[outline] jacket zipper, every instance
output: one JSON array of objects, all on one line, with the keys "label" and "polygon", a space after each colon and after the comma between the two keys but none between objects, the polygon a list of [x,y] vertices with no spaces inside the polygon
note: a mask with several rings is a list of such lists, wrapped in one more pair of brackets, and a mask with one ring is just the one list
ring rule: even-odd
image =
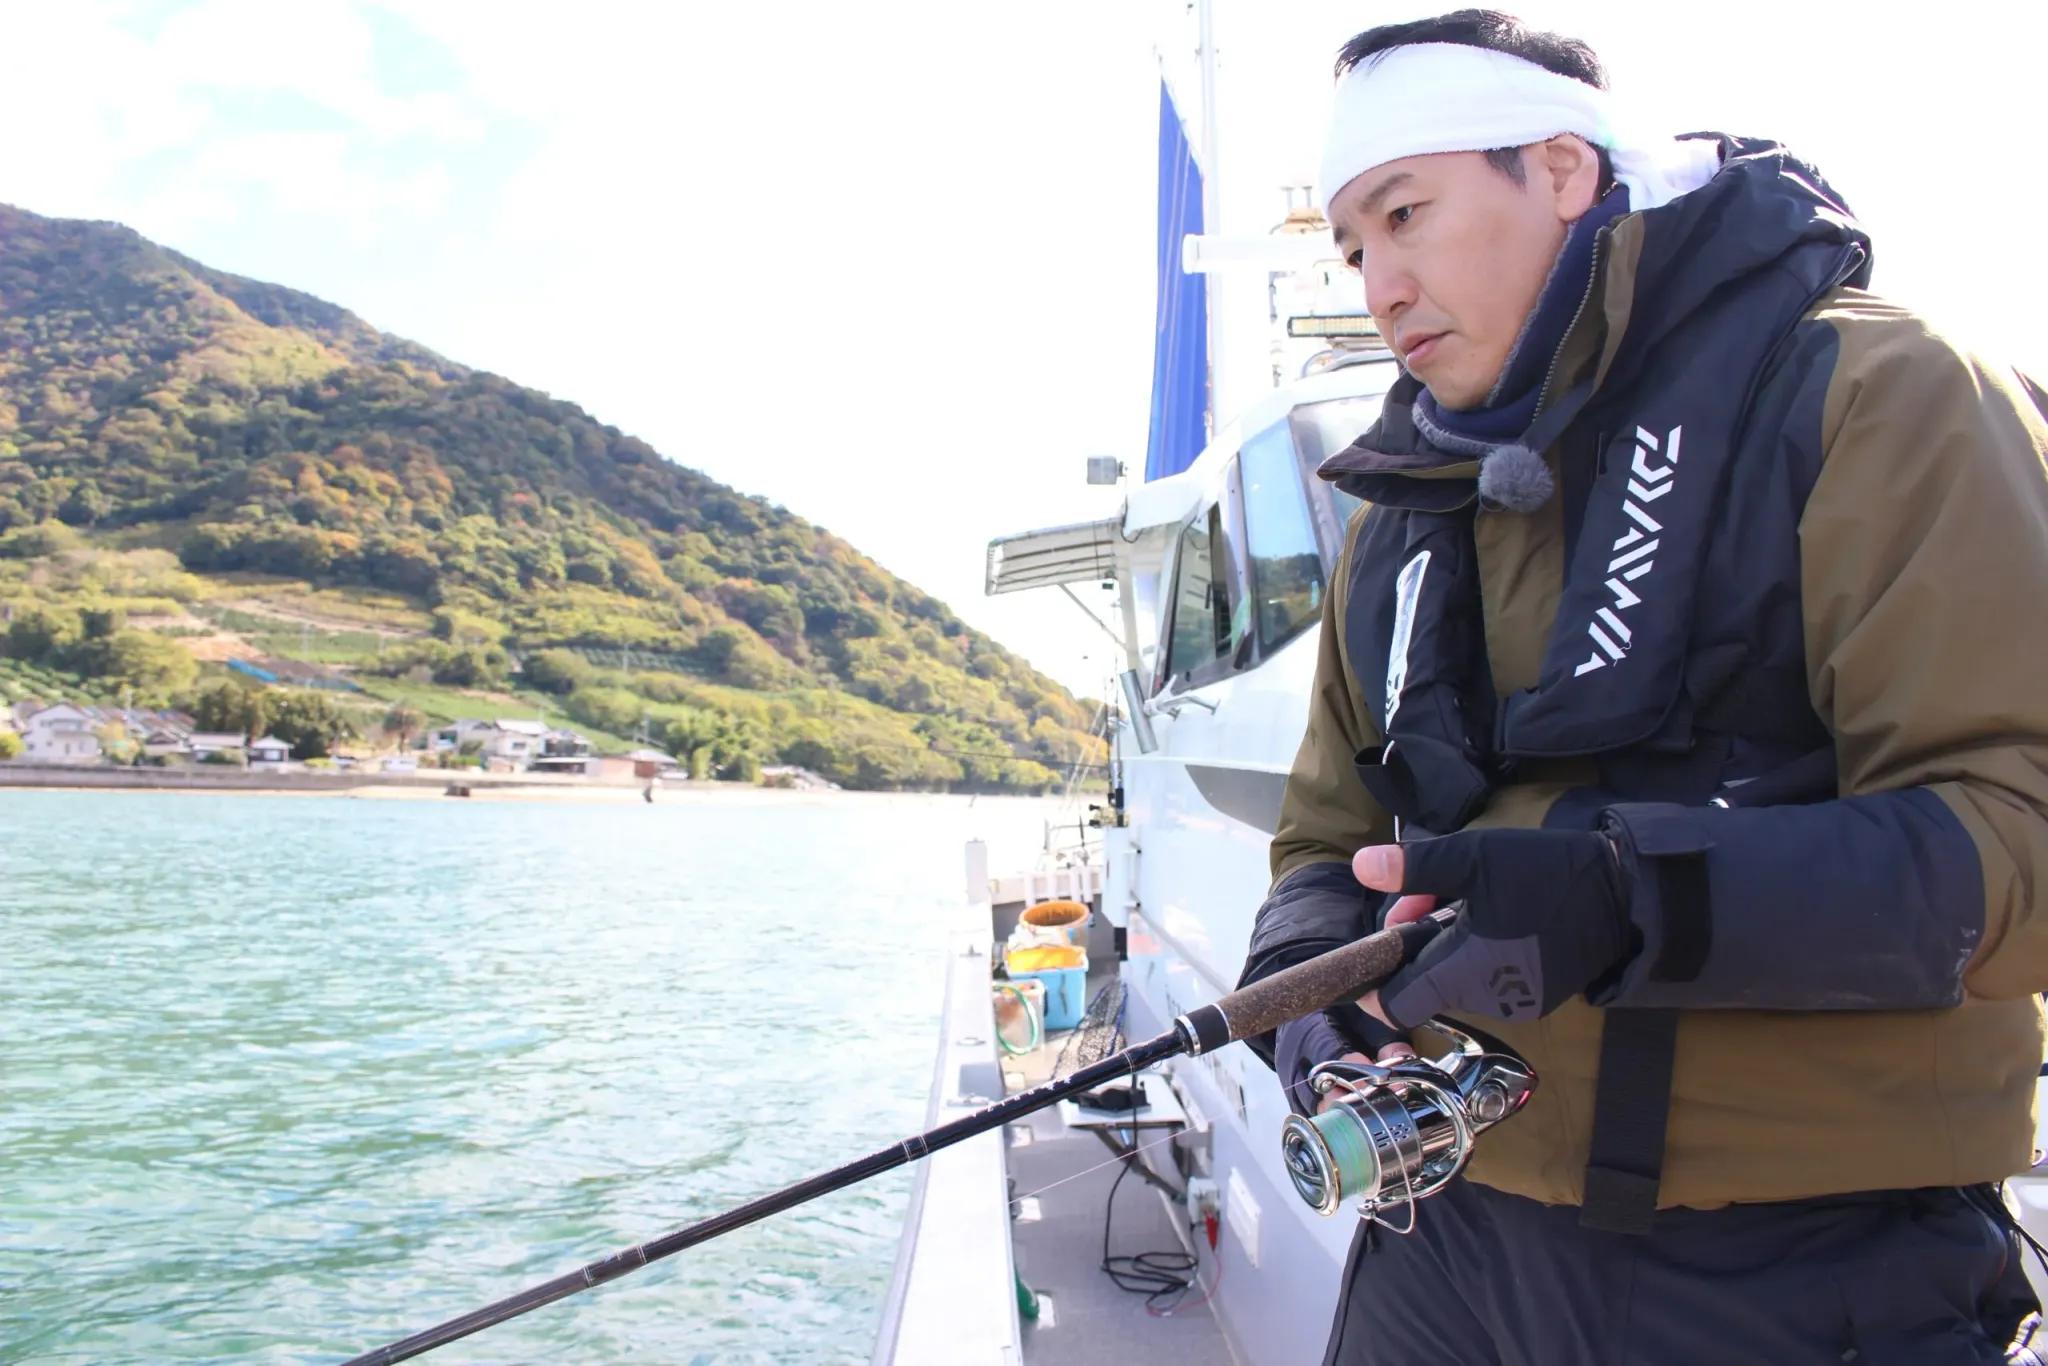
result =
[{"label": "jacket zipper", "polygon": [[1560,340],[1540,388],[1535,413],[1540,414],[1547,405],[1551,388],[1566,345],[1582,319],[1600,275],[1604,248],[1607,243],[1610,228],[1602,227],[1596,237],[1587,284],[1577,308]]}]

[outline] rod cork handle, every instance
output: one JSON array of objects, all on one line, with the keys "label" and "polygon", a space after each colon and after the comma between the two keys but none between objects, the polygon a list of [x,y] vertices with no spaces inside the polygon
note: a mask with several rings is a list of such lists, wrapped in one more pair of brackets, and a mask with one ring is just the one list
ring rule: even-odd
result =
[{"label": "rod cork handle", "polygon": [[1441,927],[1427,919],[1381,930],[1233,991],[1212,1003],[1189,1012],[1176,1022],[1194,1054],[1209,1052],[1228,1043],[1264,1034],[1287,1022],[1336,1004],[1351,1001],[1381,984],[1407,962]]}]

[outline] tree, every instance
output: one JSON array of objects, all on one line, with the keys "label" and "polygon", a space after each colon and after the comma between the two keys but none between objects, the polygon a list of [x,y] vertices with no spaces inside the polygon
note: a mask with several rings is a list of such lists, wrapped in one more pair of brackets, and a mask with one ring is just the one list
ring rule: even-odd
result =
[{"label": "tree", "polygon": [[744,639],[738,630],[730,626],[721,626],[705,634],[694,653],[694,661],[698,666],[711,673],[722,673]]},{"label": "tree", "polygon": [[523,679],[528,686],[556,694],[567,694],[594,678],[594,669],[583,657],[568,649],[544,649],[527,656],[523,662]]},{"label": "tree", "polygon": [[270,696],[257,686],[230,680],[221,680],[209,686],[193,699],[189,709],[199,729],[207,732],[239,734],[249,739],[259,738],[269,729],[272,712]]},{"label": "tree", "polygon": [[358,733],[352,721],[326,696],[313,692],[289,692],[278,699],[267,729],[270,735],[289,744],[294,758],[303,759],[326,757],[334,744],[342,740],[356,738]]},{"label": "tree", "polygon": [[426,724],[426,718],[421,711],[402,702],[392,706],[383,719],[381,725],[386,734],[395,736],[400,749],[407,747],[412,736]]},{"label": "tree", "polygon": [[495,687],[502,684],[509,659],[505,651],[497,645],[469,645],[452,651],[443,662],[434,668],[433,677],[436,682],[462,687]]},{"label": "tree", "polygon": [[88,526],[105,516],[112,506],[111,500],[90,480],[79,483],[59,508],[59,517],[65,522],[75,526],[81,525]]},{"label": "tree", "polygon": [[197,571],[239,569],[243,563],[243,544],[246,538],[241,528],[225,524],[206,524],[195,528],[183,539],[178,551],[179,559],[187,568]]},{"label": "tree", "polygon": [[87,606],[81,608],[79,613],[82,636],[89,640],[111,637],[126,626],[126,612],[118,606]]},{"label": "tree", "polygon": [[140,751],[140,746],[130,734],[125,724],[119,721],[111,721],[95,728],[93,733],[98,741],[103,755],[117,764],[132,764]]},{"label": "tree", "polygon": [[10,657],[36,663],[48,662],[77,639],[80,629],[77,616],[71,613],[39,608],[31,608],[16,614],[6,632],[6,652]]},{"label": "tree", "polygon": [[[80,535],[61,523],[46,521],[16,527],[0,535],[0,557],[28,559],[52,555],[78,546],[81,542]],[[31,485],[31,490],[42,486]]]},{"label": "tree", "polygon": [[0,761],[16,758],[23,752],[24,746],[20,736],[10,730],[0,730]]},{"label": "tree", "polygon": [[434,636],[455,646],[501,643],[509,632],[501,622],[481,614],[444,606],[435,612],[433,618]]},{"label": "tree", "polygon": [[183,691],[197,677],[197,665],[189,653],[172,639],[125,627],[105,636],[84,638],[68,652],[67,659],[71,667],[81,674],[127,685],[142,693],[155,695]]}]

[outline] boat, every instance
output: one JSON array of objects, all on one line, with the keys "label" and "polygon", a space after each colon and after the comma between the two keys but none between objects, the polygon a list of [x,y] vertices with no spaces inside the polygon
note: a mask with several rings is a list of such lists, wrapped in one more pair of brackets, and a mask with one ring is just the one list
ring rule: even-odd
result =
[{"label": "boat", "polygon": [[[973,845],[960,914],[949,930],[947,992],[927,1118],[933,1126],[1155,1033],[1233,986],[1267,882],[1267,847],[1306,718],[1323,596],[1354,501],[1314,475],[1319,463],[1370,425],[1397,372],[1305,192],[1273,205],[1271,230],[1237,237],[1202,230],[1218,223],[1214,186],[1205,186],[1172,89],[1161,79],[1160,332],[1145,479],[1097,464],[1090,479],[1127,483],[1117,515],[1002,537],[987,552],[990,594],[1112,582],[1125,664],[1113,710],[1111,777],[1083,823],[1061,819],[1035,867],[994,877]],[[1320,1216],[1297,1195],[1280,1163],[1279,1133],[1288,1109],[1271,1071],[1240,1047],[1173,1062],[1132,1084],[1135,1111],[1067,1102],[921,1163],[874,1353],[876,1363],[1034,1362],[1298,1363],[1321,1355],[1353,1221]],[[1006,1050],[992,985],[1024,912],[1049,899],[1086,904],[1086,1015],[1022,1054]],[[1204,359],[1217,351],[1216,323],[1250,318],[1260,336],[1231,348],[1241,365],[1230,377]],[[1207,5],[1198,6],[1199,52],[1215,51]],[[1204,108],[1214,110],[1214,79],[1202,80]]]}]

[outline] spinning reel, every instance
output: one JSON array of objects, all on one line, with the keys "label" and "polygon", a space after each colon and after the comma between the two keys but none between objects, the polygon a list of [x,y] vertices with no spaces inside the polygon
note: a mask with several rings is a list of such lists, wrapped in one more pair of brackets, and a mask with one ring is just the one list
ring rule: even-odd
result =
[{"label": "spinning reel", "polygon": [[1337,1061],[1317,1065],[1308,1079],[1319,1101],[1333,1091],[1345,1092],[1340,1101],[1314,1117],[1289,1116],[1282,1131],[1283,1162],[1299,1195],[1322,1215],[1334,1214],[1346,1199],[1356,1197],[1362,1218],[1382,1222],[1381,1211],[1403,1203],[1410,1209],[1406,1227],[1388,1227],[1402,1234],[1414,1228],[1414,1203],[1439,1191],[1466,1167],[1479,1134],[1517,1112],[1533,1092],[1537,1079],[1525,1061],[1499,1041],[1431,1019],[1424,1027],[1449,1040],[1452,1050],[1436,1060],[1412,1058],[1385,1065]]}]

